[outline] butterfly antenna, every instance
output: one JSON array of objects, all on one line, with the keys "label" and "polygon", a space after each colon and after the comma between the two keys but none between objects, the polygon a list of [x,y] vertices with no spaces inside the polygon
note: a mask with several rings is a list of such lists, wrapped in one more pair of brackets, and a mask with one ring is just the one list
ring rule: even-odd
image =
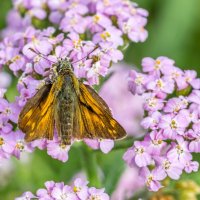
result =
[{"label": "butterfly antenna", "polygon": [[39,56],[48,61],[54,63],[52,64],[56,64],[56,63],[46,58],[45,55],[44,55],[41,53],[37,51],[32,48],[29,48],[30,50]]},{"label": "butterfly antenna", "polygon": [[99,48],[99,45],[96,45],[95,48],[84,57],[72,63],[73,64],[78,62],[89,57],[89,55],[95,51],[95,50]]}]

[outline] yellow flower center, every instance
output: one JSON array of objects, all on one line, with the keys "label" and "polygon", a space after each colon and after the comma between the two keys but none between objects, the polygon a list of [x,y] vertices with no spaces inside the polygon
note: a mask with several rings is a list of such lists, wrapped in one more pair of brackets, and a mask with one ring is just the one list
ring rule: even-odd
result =
[{"label": "yellow flower center", "polygon": [[170,168],[171,163],[167,160],[166,159],[163,163],[163,167],[166,171],[167,170]]},{"label": "yellow flower center", "polygon": [[163,141],[158,139],[159,140],[154,140],[151,142],[155,145],[159,145],[162,144]]},{"label": "yellow flower center", "polygon": [[111,37],[110,33],[106,31],[107,32],[105,32],[101,34],[100,33],[100,37],[104,40],[106,40]]},{"label": "yellow flower center", "polygon": [[1,136],[0,139],[0,145],[1,147],[4,143],[5,144],[4,140]]},{"label": "yellow flower center", "polygon": [[143,147],[138,147],[140,148],[135,148],[135,152],[138,154],[143,154],[145,151]]},{"label": "yellow flower center", "polygon": [[159,70],[160,69],[160,65],[161,61],[160,60],[156,60],[154,68],[155,70]]},{"label": "yellow flower center", "polygon": [[163,82],[160,78],[159,80],[157,80],[156,86],[159,88],[163,88],[164,87],[164,83]]},{"label": "yellow flower center", "polygon": [[177,124],[175,120],[172,120],[170,125],[172,129],[176,129],[177,128]]},{"label": "yellow flower center", "polygon": [[24,149],[24,145],[22,141],[20,141],[16,144],[15,148],[19,149],[21,151],[25,150]]},{"label": "yellow flower center", "polygon": [[16,56],[12,58],[12,62],[14,62],[20,59],[22,57],[20,55],[16,55]]},{"label": "yellow flower center", "polygon": [[80,191],[82,189],[79,187],[74,186],[73,190],[75,193]]},{"label": "yellow flower center", "polygon": [[179,145],[176,146],[177,152],[179,155],[183,153],[184,152],[181,146]]},{"label": "yellow flower center", "polygon": [[143,82],[144,78],[142,76],[138,76],[134,81],[137,85],[141,85]]},{"label": "yellow flower center", "polygon": [[76,49],[80,49],[81,46],[82,48],[82,40],[80,39],[76,40],[73,41],[74,46]]},{"label": "yellow flower center", "polygon": [[149,187],[153,179],[153,175],[149,175],[146,183],[148,187]]},{"label": "yellow flower center", "polygon": [[100,19],[100,16],[98,15],[94,15],[93,17],[93,21],[94,23],[98,23]]}]

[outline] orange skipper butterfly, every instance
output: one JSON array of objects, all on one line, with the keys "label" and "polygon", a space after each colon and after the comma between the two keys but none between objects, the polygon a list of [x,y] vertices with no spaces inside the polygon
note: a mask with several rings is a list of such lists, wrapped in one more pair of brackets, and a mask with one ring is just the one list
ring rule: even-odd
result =
[{"label": "orange skipper butterfly", "polygon": [[25,140],[29,142],[37,139],[44,138],[51,140],[53,139],[55,126],[62,144],[67,145],[71,144],[71,140],[75,139],[80,140],[85,138],[96,139],[119,139],[124,137],[126,133],[122,126],[112,117],[112,114],[109,108],[103,99],[98,95],[94,89],[89,86],[84,84],[74,76],[71,62],[67,59],[62,59],[55,64],[55,71],[52,80],[46,82],[37,92],[33,97],[29,99],[19,115],[18,126],[25,134]]}]

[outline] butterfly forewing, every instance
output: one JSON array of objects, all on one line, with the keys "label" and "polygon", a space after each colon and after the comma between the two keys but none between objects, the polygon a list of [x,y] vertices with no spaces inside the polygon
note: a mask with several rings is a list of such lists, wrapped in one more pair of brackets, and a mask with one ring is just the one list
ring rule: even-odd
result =
[{"label": "butterfly forewing", "polygon": [[79,107],[84,125],[85,131],[83,135],[83,138],[93,138],[114,139],[119,139],[125,136],[126,134],[125,130],[124,130],[118,122],[114,119],[113,118],[109,108],[102,98],[90,87],[85,85],[81,82],[79,86],[80,90],[79,103]]},{"label": "butterfly forewing", "polygon": [[54,97],[51,91],[52,87],[51,84],[50,84],[42,86],[39,90],[26,104],[20,114],[18,123],[19,127],[26,135],[25,137],[26,141],[32,141],[36,139],[43,138],[53,139],[54,121],[54,111],[53,107]]}]

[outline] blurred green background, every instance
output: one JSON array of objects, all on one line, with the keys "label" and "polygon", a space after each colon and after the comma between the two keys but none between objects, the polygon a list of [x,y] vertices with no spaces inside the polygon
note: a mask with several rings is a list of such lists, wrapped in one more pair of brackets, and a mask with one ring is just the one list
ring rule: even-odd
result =
[{"label": "blurred green background", "polygon": [[[140,68],[141,58],[148,56],[152,57],[165,56],[172,58],[176,61],[176,65],[184,69],[195,69],[200,76],[200,0],[191,0],[136,0],[139,6],[149,11],[148,25],[146,27],[149,32],[149,36],[146,43],[130,44],[125,55],[125,61],[131,65],[135,65]],[[34,154],[26,156],[20,161],[13,159],[11,165],[16,167],[12,168],[9,174],[4,173],[4,175],[0,172],[0,200],[11,200],[15,197],[21,195],[23,191],[30,190],[34,192],[39,188],[43,186],[44,182],[48,180],[61,181],[69,182],[72,177],[77,173],[78,173],[80,168],[94,166],[94,163],[98,163],[102,168],[105,177],[98,175],[98,177],[91,177],[90,173],[87,169],[86,172],[92,181],[92,185],[105,187],[107,192],[111,194],[115,188],[117,181],[125,166],[122,160],[122,156],[125,150],[123,149],[113,151],[107,155],[104,155],[97,151],[92,151],[88,153],[90,150],[83,146],[79,147],[77,143],[69,152],[69,161],[63,164],[59,161],[54,160],[47,155],[45,150],[44,152],[37,150]],[[0,0],[0,30],[6,25],[5,20],[7,12],[12,7],[10,0]],[[195,180],[196,183],[200,184],[200,173],[195,173],[188,176],[183,174],[182,179],[187,179]],[[85,157],[85,162],[81,161],[80,157]],[[94,169],[89,170],[96,170],[98,174],[99,170],[98,167]],[[196,159],[200,159],[196,155]]]}]

